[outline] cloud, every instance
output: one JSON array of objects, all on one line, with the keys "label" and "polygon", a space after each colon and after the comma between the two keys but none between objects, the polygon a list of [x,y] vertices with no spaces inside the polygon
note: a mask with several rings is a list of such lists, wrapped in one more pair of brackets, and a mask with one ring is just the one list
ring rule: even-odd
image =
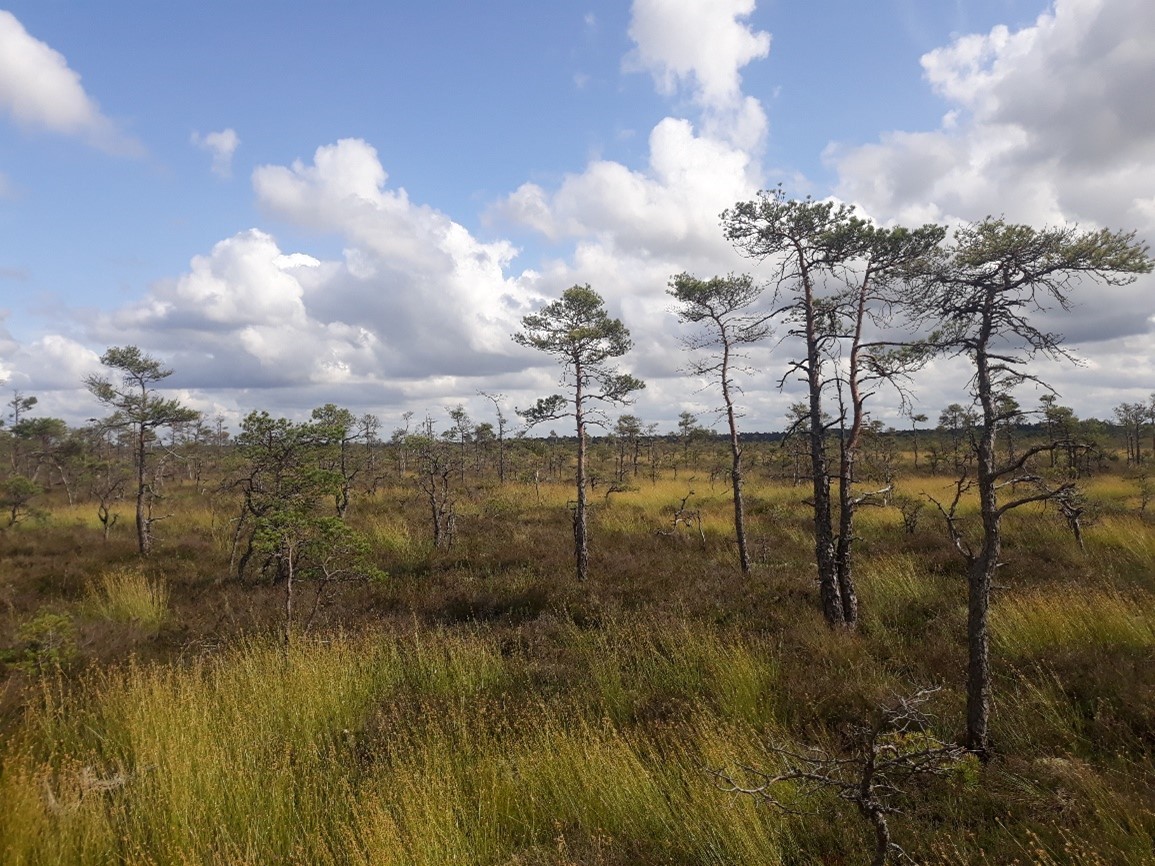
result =
[{"label": "cloud", "polygon": [[600,160],[589,164],[581,174],[568,174],[552,194],[537,184],[525,183],[492,210],[492,214],[533,228],[552,240],[567,238],[599,238],[604,243],[634,254],[665,257],[685,255],[689,251],[719,255],[729,251],[718,226],[718,213],[755,188],[758,169],[750,155],[723,142],[696,134],[692,124],[685,119],[665,118],[651,131],[649,164],[646,171],[633,170],[618,162]]},{"label": "cloud", "polygon": [[1155,55],[1148,49],[1155,37],[1155,17],[1149,15],[1146,0],[1064,0],[1027,27],[1013,32],[1001,25],[984,34],[963,36],[921,58],[926,80],[951,107],[940,129],[926,132],[893,132],[876,144],[859,147],[831,146],[827,156],[841,174],[840,192],[870,208],[900,216],[917,210],[944,219],[975,219],[999,204],[1012,218],[1035,223],[1075,220],[1100,225],[1143,222],[1140,228],[1152,228],[1151,211],[1135,193],[1155,189],[1155,103],[1148,97],[1155,80]]},{"label": "cloud", "polygon": [[645,71],[651,74],[660,93],[671,97],[681,89],[688,89],[701,110],[707,133],[722,137],[746,148],[757,147],[766,132],[766,117],[758,101],[742,94],[740,70],[750,62],[767,56],[771,42],[769,33],[754,31],[742,21],[754,12],[755,0],[634,0],[628,33],[636,46],[625,59],[625,69],[632,71]]},{"label": "cloud", "polygon": [[640,170],[609,160],[594,160],[580,173],[568,173],[554,192],[534,183],[524,184],[492,208],[489,215],[532,228],[552,240],[571,239],[597,244],[620,255],[670,261],[692,257],[733,262],[733,256],[718,227],[718,213],[738,200],[755,192],[764,179],[757,155],[765,130],[765,115],[758,101],[742,93],[740,70],[751,61],[767,55],[770,35],[753,31],[740,20],[753,13],[754,0],[721,0],[714,2],[671,0],[634,0],[629,32],[636,45],[624,62],[628,69],[651,72],[658,90],[671,96],[682,86],[691,89],[699,123],[683,117],[665,117],[650,131],[648,164]]},{"label": "cloud", "polygon": [[[1077,223],[1085,227],[1135,228],[1141,237],[1155,240],[1155,107],[1149,95],[1155,86],[1155,21],[1145,0],[1060,0],[1031,25],[1014,31],[1000,25],[987,33],[961,36],[921,58],[926,81],[950,107],[937,130],[888,132],[877,142],[858,146],[832,145],[825,155],[839,173],[838,193],[882,220],[964,222],[994,214],[1037,226]],[[1081,373],[1055,368],[1053,382],[1062,390],[1085,396],[1094,413],[1107,414],[1106,401],[1115,399],[1105,372],[1113,367],[1134,371],[1155,367],[1152,334],[1155,314],[1155,279],[1148,277],[1124,289],[1085,284],[1074,290],[1075,314],[1042,316],[1043,326],[1064,333],[1089,362]],[[1105,384],[1098,392],[1088,386],[1089,370]],[[1128,361],[1117,354],[1117,345],[1128,345]]]},{"label": "cloud", "polygon": [[84,378],[91,374],[108,372],[100,363],[99,353],[75,338],[59,334],[44,335],[27,344],[22,344],[11,338],[3,324],[3,315],[0,311],[0,383],[37,397],[36,415],[47,417],[60,417],[75,425],[84,425],[91,417],[104,415],[105,411],[82,385]]},{"label": "cloud", "polygon": [[[686,90],[692,117],[666,116],[650,130],[647,162],[639,168],[608,160],[593,160],[582,171],[566,174],[554,189],[527,182],[492,207],[488,217],[531,228],[556,243],[573,243],[572,254],[541,266],[537,282],[542,291],[555,295],[569,285],[588,282],[603,295],[612,315],[620,316],[632,333],[635,349],[622,364],[649,381],[635,409],[642,417],[675,418],[680,408],[714,404],[713,393],[695,393],[704,383],[687,382],[679,370],[688,361],[676,337],[681,333],[665,290],[671,275],[686,270],[704,275],[745,270],[751,264],[739,257],[723,237],[718,215],[736,202],[751,197],[766,182],[758,155],[767,129],[762,105],[741,91],[741,68],[769,51],[769,35],[752,31],[743,21],[753,10],[754,3],[738,0],[711,3],[635,0],[629,32],[636,45],[624,62],[628,70],[650,72],[659,91],[670,96]],[[771,419],[784,411],[786,399],[773,392],[763,401]]]},{"label": "cloud", "polygon": [[238,395],[254,389],[280,388],[306,407],[347,395],[356,407],[381,399],[400,400],[438,387],[471,395],[479,387],[477,377],[500,377],[526,368],[509,338],[522,316],[538,304],[532,276],[508,277],[505,272],[517,250],[505,242],[481,243],[459,224],[434,209],[411,203],[404,190],[387,188],[387,176],[373,148],[361,140],[349,139],[317,149],[311,164],[259,167],[252,176],[258,203],[272,217],[324,235],[338,234],[346,243],[342,257],[327,261],[302,251],[285,250],[269,232],[253,228],[216,243],[211,250],[192,259],[186,273],[154,285],[142,301],[96,319],[89,328],[93,341],[136,344],[165,356],[177,372],[172,385],[197,389],[230,389]]},{"label": "cloud", "polygon": [[317,302],[331,316],[345,305],[377,315],[410,346],[414,356],[424,358],[421,368],[471,366],[466,350],[503,356],[508,350],[509,327],[524,313],[530,293],[521,280],[507,278],[505,272],[518,251],[507,241],[482,242],[442,212],[412,203],[404,189],[386,188],[387,175],[371,145],[355,138],[317,149],[313,165],[265,166],[254,171],[253,182],[260,206],[267,214],[305,228],[341,233],[348,245],[342,269],[350,284],[335,287]]},{"label": "cloud", "polygon": [[575,247],[572,257],[518,273],[512,268],[518,251],[506,240],[483,242],[445,214],[411,200],[405,190],[392,186],[374,148],[360,139],[346,139],[317,149],[311,161],[258,167],[251,178],[258,206],[271,219],[320,236],[339,236],[344,247],[341,256],[322,258],[304,249],[285,249],[269,231],[253,228],[224,239],[191,260],[186,272],[152,286],[145,299],[88,323],[93,344],[135,344],[162,357],[177,371],[171,383],[198,399],[233,417],[246,404],[266,405],[273,387],[280,411],[345,400],[356,408],[389,403],[422,410],[461,402],[480,417],[490,410],[474,396],[481,388],[509,393],[509,405],[526,405],[543,390],[552,390],[558,372],[551,360],[514,345],[510,339],[524,315],[575,282],[593,282],[634,331],[639,348],[633,367],[655,377],[676,377],[685,357],[669,335],[672,322],[664,289],[671,273],[697,264],[706,269],[734,258],[718,231],[716,213],[746,190],[749,158],[725,143],[696,135],[689,121],[666,119],[651,135],[652,157],[647,171],[633,173],[611,162],[572,178],[572,184],[552,196],[542,191],[548,221]]},{"label": "cloud", "polygon": [[31,36],[16,17],[7,11],[0,10],[0,106],[20,125],[30,129],[40,128],[67,135],[78,136],[94,146],[111,153],[136,156],[143,152],[141,145],[118,129],[114,123],[102,114],[98,106],[85,92],[79,75],[69,67],[65,57],[45,43]]},{"label": "cloud", "polygon": [[220,131],[212,132],[202,136],[199,132],[192,133],[191,142],[198,147],[212,154],[212,172],[220,177],[225,178],[232,177],[232,158],[240,142],[236,132],[231,127]]},{"label": "cloud", "polygon": [[4,356],[0,368],[6,367],[9,384],[23,390],[30,389],[37,392],[61,390],[78,391],[85,376],[100,370],[99,354],[72,338],[57,334],[46,335],[26,345],[16,345],[0,326],[0,355]]}]

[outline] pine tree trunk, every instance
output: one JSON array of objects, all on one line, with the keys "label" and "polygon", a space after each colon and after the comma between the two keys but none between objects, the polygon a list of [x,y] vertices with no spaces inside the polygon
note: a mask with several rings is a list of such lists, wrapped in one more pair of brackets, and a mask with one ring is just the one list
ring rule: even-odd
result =
[{"label": "pine tree trunk", "polygon": [[142,423],[137,432],[137,476],[136,513],[135,517],[138,541],[138,550],[141,556],[148,556],[151,551],[151,535],[149,523],[145,516],[147,489],[145,466],[146,452],[146,429]]},{"label": "pine tree trunk", "polygon": [[858,618],[858,602],[854,581],[852,556],[854,507],[851,488],[854,471],[854,446],[844,442],[840,459],[839,498],[839,531],[837,539],[835,559],[838,589],[842,605],[843,623],[849,626],[855,626]]},{"label": "pine tree trunk", "polygon": [[583,412],[581,378],[582,372],[580,364],[575,364],[577,381],[575,404],[577,435],[576,505],[574,515],[574,535],[576,574],[578,582],[587,580],[589,554],[588,545],[586,504],[586,446],[585,423]]},{"label": "pine tree trunk", "polygon": [[750,570],[750,561],[747,544],[743,495],[742,452],[735,411],[730,390],[729,373],[730,345],[728,341],[724,341],[721,381],[730,437],[730,445],[732,461],[731,474],[736,539],[742,571],[747,574]]},{"label": "pine tree trunk", "polygon": [[989,318],[981,331],[975,354],[977,395],[983,411],[983,421],[977,448],[977,470],[983,537],[981,550],[970,565],[968,580],[968,668],[967,691],[967,747],[985,762],[990,756],[989,726],[991,679],[989,649],[989,608],[991,587],[1001,554],[1001,517],[997,503],[996,426],[997,414],[990,362],[987,353],[990,328]]},{"label": "pine tree trunk", "polygon": [[989,646],[989,613],[990,589],[995,565],[984,556],[977,558],[971,565],[968,577],[968,660],[967,695],[967,748],[985,762],[990,756],[989,728],[991,681]]},{"label": "pine tree trunk", "polygon": [[841,596],[837,584],[837,579],[829,477],[825,452],[825,434],[821,402],[822,388],[820,355],[817,340],[817,326],[809,276],[804,274],[807,353],[807,367],[809,398],[809,438],[815,541],[815,555],[823,613],[828,624],[840,625],[845,621]]},{"label": "pine tree trunk", "polygon": [[743,482],[741,463],[741,453],[736,434],[732,435],[732,466],[731,470],[736,538],[741,568],[747,574],[750,570],[750,560],[746,535],[743,494],[742,490]]}]

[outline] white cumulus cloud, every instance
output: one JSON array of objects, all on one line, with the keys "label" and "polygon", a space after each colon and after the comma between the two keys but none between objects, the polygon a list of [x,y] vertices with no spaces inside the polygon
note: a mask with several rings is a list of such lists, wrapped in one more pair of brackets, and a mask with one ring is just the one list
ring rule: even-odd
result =
[{"label": "white cumulus cloud", "polygon": [[30,35],[18,19],[9,12],[0,9],[0,107],[22,126],[32,129],[39,128],[82,138],[92,145],[109,152],[132,155],[142,152],[140,144],[125,134],[103,114],[84,89],[79,75],[70,68],[64,56],[45,43]]},{"label": "white cumulus cloud", "polygon": [[69,336],[55,334],[47,334],[26,345],[14,346],[9,353],[7,362],[10,372],[10,384],[21,389],[32,387],[36,390],[60,390],[73,391],[79,388],[84,377],[100,369],[98,353]]},{"label": "white cumulus cloud", "polygon": [[878,143],[861,147],[833,146],[827,154],[841,174],[841,193],[864,203],[869,209],[899,216],[911,208],[947,219],[974,219],[994,208],[1016,219],[1039,223],[1069,219],[1104,225],[1145,216],[1140,197],[1155,191],[1155,104],[1148,95],[1155,84],[1155,20],[1145,0],[1062,0],[1028,27],[1013,32],[1000,25],[986,34],[965,35],[921,58],[928,83],[952,106],[941,128],[927,132],[891,132]]},{"label": "white cumulus cloud", "polygon": [[349,139],[318,149],[312,165],[264,166],[254,172],[253,181],[259,203],[268,214],[306,228],[340,232],[348,244],[342,269],[351,282],[331,289],[318,303],[329,315],[340,315],[345,307],[379,316],[394,338],[411,344],[417,355],[441,358],[438,366],[468,364],[462,353],[467,350],[506,354],[510,327],[524,311],[527,294],[525,286],[505,274],[517,251],[508,241],[481,242],[464,227],[436,209],[411,202],[405,190],[386,187],[387,176],[373,148],[363,140]]},{"label": "white cumulus cloud", "polygon": [[752,61],[768,56],[771,38],[768,33],[753,30],[743,21],[754,12],[755,0],[634,0],[628,34],[636,45],[625,61],[626,69],[651,72],[660,93],[673,96],[680,88],[688,89],[704,114],[704,122],[710,133],[725,137],[744,147],[757,147],[765,133],[767,119],[758,101],[742,94],[740,70]]},{"label": "white cumulus cloud", "polygon": [[[883,220],[966,222],[992,214],[1035,225],[1076,224],[1138,231],[1140,237],[1155,241],[1155,102],[1149,97],[1155,86],[1155,19],[1146,0],[1058,0],[1029,26],[1014,31],[999,25],[987,33],[964,35],[921,58],[926,81],[950,106],[939,129],[889,132],[874,143],[856,146],[831,145],[826,156],[839,172],[838,193]],[[1097,414],[1107,415],[1106,401],[1124,393],[1104,372],[1111,369],[1142,370],[1154,367],[1155,280],[1145,276],[1135,285],[1121,288],[1087,285],[1075,288],[1076,314],[1045,318],[1046,326],[1064,334],[1089,362],[1079,372],[1066,367],[1054,370],[1054,383],[1073,398],[1084,396]],[[1128,361],[1120,361],[1119,347],[1126,345]],[[1101,390],[1088,387],[1097,378]]]},{"label": "white cumulus cloud", "polygon": [[552,239],[591,237],[643,255],[681,255],[692,249],[706,254],[728,251],[718,224],[718,214],[755,186],[756,169],[750,155],[723,142],[697,135],[690,121],[666,117],[651,131],[649,167],[642,172],[613,161],[599,160],[588,165],[582,173],[568,175],[552,194],[533,182],[523,185],[498,206],[493,213],[529,226]]},{"label": "white cumulus cloud", "polygon": [[530,227],[553,240],[576,239],[585,247],[593,243],[621,255],[673,263],[692,258],[734,263],[732,252],[721,236],[717,215],[738,200],[753,194],[764,180],[757,154],[766,128],[761,104],[741,91],[741,68],[769,52],[770,34],[753,31],[743,20],[753,12],[754,0],[634,0],[629,34],[636,44],[626,60],[627,68],[651,73],[659,90],[671,94],[682,86],[691,89],[698,118],[666,117],[650,131],[648,165],[637,169],[609,160],[594,160],[581,172],[567,174],[555,191],[527,182],[492,208],[491,214]]},{"label": "white cumulus cloud", "polygon": [[250,389],[280,388],[282,411],[334,401],[362,407],[402,401],[437,387],[469,397],[482,386],[525,368],[508,336],[537,302],[532,275],[518,279],[505,273],[516,252],[507,242],[483,243],[443,213],[411,202],[403,189],[391,189],[374,149],[362,140],[348,139],[318,149],[311,163],[259,167],[252,177],[258,202],[270,216],[319,233],[343,238],[344,255],[327,261],[302,250],[285,250],[269,232],[254,228],[217,242],[209,251],[192,259],[186,273],[154,285],[143,300],[94,321],[91,338],[108,343],[134,343],[165,357],[175,370],[174,387],[231,389],[241,410]]}]

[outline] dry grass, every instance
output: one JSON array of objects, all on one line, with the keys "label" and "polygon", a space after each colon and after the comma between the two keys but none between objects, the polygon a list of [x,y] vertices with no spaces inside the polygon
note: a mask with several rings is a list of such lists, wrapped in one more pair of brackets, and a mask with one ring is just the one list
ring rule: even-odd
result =
[{"label": "dry grass", "polygon": [[139,567],[122,567],[105,571],[90,585],[88,593],[88,607],[94,616],[114,622],[125,622],[134,624],[147,631],[155,632],[165,625],[170,616],[168,587],[158,579],[147,577]]},{"label": "dry grass", "polygon": [[[594,678],[592,692],[564,691],[528,702],[520,691],[532,673],[521,661],[505,661],[493,636],[423,633],[400,639],[380,634],[291,647],[255,642],[184,668],[136,666],[91,678],[74,694],[47,688],[37,710],[6,749],[0,789],[7,805],[0,827],[4,863],[103,862],[146,856],[157,863],[500,863],[542,847],[601,844],[635,852],[636,862],[664,862],[677,851],[696,862],[751,863],[773,861],[783,822],[744,803],[736,810],[712,790],[703,766],[759,753],[753,729],[730,714],[750,715],[743,679],[762,677],[748,651],[712,640],[703,651],[697,635],[635,637],[624,631],[617,635],[624,653],[602,662],[618,673]],[[686,702],[686,716],[653,730],[614,717],[622,689],[641,695],[680,690],[692,700],[709,691],[716,700]],[[718,667],[733,658],[743,670],[722,682],[682,679],[662,650]],[[588,649],[600,658],[610,649],[604,641]]]},{"label": "dry grass", "polygon": [[[392,486],[355,501],[349,519],[369,537],[388,580],[339,587],[309,639],[287,648],[267,637],[281,624],[283,586],[227,580],[227,506],[174,488],[154,559],[135,566],[130,527],[118,524],[107,546],[87,505],[6,537],[3,631],[12,647],[20,628],[48,608],[76,622],[78,651],[93,669],[76,680],[48,665],[31,692],[15,688],[0,753],[0,863],[602,864],[676,864],[860,862],[869,839],[857,817],[820,798],[816,816],[789,816],[716,790],[709,769],[768,764],[768,745],[843,749],[880,701],[931,683],[943,686],[935,705],[944,737],[962,733],[965,607],[963,567],[931,505],[908,536],[893,508],[860,511],[857,568],[863,619],[858,633],[830,632],[818,612],[807,489],[766,478],[778,446],[766,445],[746,490],[756,569],[747,577],[737,570],[728,486],[702,468],[631,479],[632,491],[591,491],[592,577],[584,586],[573,583],[569,483],[472,483],[458,491],[458,539],[449,550],[432,550],[424,505],[410,486]],[[1148,771],[1155,717],[1155,527],[1129,512],[1129,482],[1095,479],[1090,492],[1107,503],[1088,530],[1085,556],[1055,514],[1031,508],[1007,521],[1007,559],[993,603],[996,759],[972,788],[946,779],[915,791],[893,827],[918,863],[1149,863],[1155,790]],[[950,496],[949,477],[900,478],[903,494]],[[669,536],[674,508],[690,489],[703,522]],[[142,638],[121,623],[165,622],[169,625]],[[156,661],[97,665],[131,652]],[[301,585],[303,608],[314,588]]]}]

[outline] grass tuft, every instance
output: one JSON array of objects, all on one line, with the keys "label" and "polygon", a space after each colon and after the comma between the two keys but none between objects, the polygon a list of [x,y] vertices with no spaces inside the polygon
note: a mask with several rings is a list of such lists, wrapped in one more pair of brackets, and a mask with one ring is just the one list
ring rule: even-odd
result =
[{"label": "grass tuft", "polygon": [[116,622],[132,623],[148,631],[159,631],[169,619],[169,591],[164,583],[146,576],[139,568],[123,567],[105,571],[89,588],[88,597],[89,607],[97,617]]}]

